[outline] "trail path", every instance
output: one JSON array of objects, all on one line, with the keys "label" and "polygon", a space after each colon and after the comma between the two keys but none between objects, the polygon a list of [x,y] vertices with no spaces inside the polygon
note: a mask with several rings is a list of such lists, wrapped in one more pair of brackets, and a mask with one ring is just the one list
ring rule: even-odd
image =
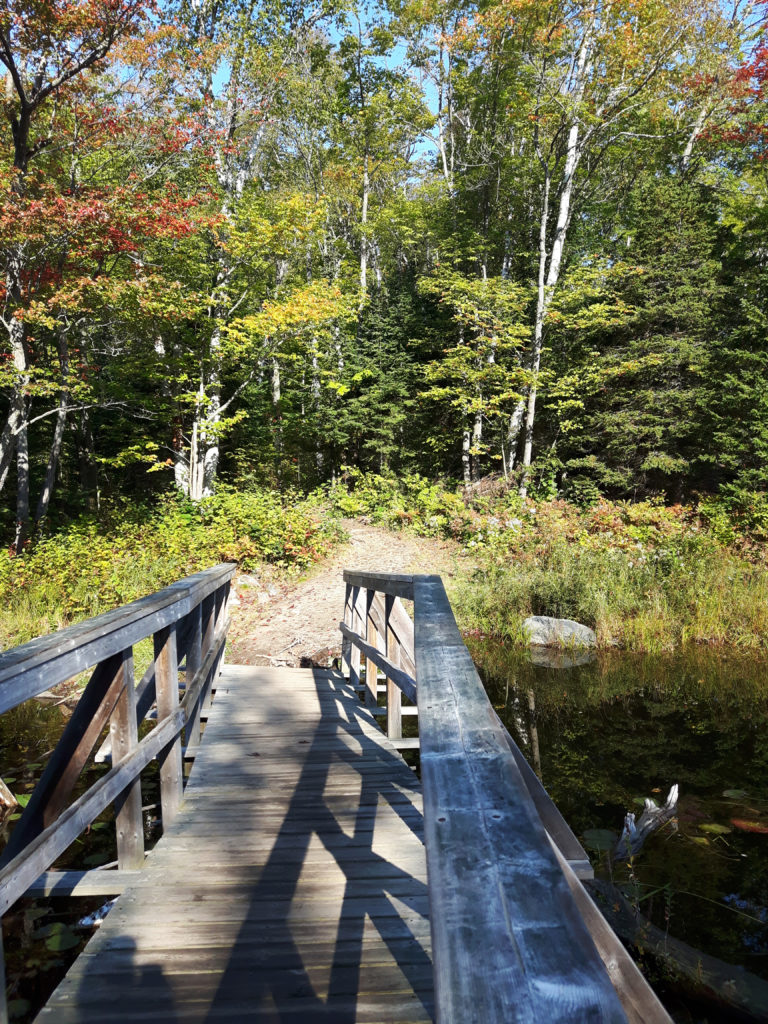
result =
[{"label": "trail path", "polygon": [[234,581],[235,599],[232,603],[227,659],[231,663],[299,666],[303,658],[329,662],[340,646],[339,622],[343,613],[344,596],[343,569],[352,569],[397,573],[437,573],[447,579],[454,575],[458,547],[457,543],[396,533],[353,520],[343,523],[350,537],[349,542],[335,550],[326,562],[314,569],[309,577],[297,583],[266,586],[244,574]]}]

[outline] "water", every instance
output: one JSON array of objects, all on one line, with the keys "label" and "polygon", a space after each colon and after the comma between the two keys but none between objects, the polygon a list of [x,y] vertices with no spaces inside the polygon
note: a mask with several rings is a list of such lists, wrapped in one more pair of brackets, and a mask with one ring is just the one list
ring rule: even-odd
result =
[{"label": "water", "polygon": [[[566,819],[590,853],[597,875],[632,884],[642,912],[672,935],[705,952],[768,979],[768,662],[702,650],[680,655],[660,657],[602,654],[580,665],[566,655],[558,668],[533,664],[528,654],[510,650],[496,641],[476,640],[468,642],[493,705]],[[652,836],[631,866],[609,866],[598,849],[604,829],[619,833],[626,810],[641,811],[644,796],[662,802],[673,782],[680,785],[677,831],[667,828]]]},{"label": "water", "polygon": [[[32,1020],[93,933],[93,927],[79,922],[105,902],[105,897],[22,899],[3,917],[3,928],[10,1017],[14,1024],[24,1024]],[[30,700],[0,717],[0,775],[22,803],[32,791],[62,733],[78,695],[74,694],[72,699],[45,701]],[[82,869],[100,866],[115,860],[117,856],[113,808],[109,808],[62,854],[53,867]],[[142,774],[143,799],[149,802],[145,816],[145,841],[148,849],[157,835],[154,816],[157,797],[157,772],[154,766]],[[73,798],[82,793],[109,769],[107,765],[91,766],[85,769],[74,790]],[[4,845],[22,809],[0,822],[0,850]]]}]

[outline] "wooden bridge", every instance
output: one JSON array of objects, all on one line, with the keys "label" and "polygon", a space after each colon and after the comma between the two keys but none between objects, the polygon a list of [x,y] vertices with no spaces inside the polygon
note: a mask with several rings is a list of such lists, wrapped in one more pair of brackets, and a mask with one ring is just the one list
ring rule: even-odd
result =
[{"label": "wooden bridge", "polygon": [[[132,604],[0,655],[0,712],[90,669],[91,676],[0,861],[0,915],[24,895],[119,895],[117,903],[36,1019],[54,1024],[128,1022],[403,1022],[436,1020],[444,1024],[664,1021],[670,1020],[580,884],[591,872],[587,857],[491,707],[456,625],[440,577],[346,573],[342,671],[222,666],[228,622],[227,599],[235,566],[221,565]],[[115,809],[117,861],[105,869],[60,872],[51,868],[77,837],[112,804]],[[158,762],[163,836],[145,855],[140,774]],[[97,782],[75,797],[78,778],[94,755],[106,768]],[[133,668],[150,638],[153,652],[137,685]],[[403,748],[418,748],[420,776],[402,760]],[[402,602],[413,602],[412,619]]]}]

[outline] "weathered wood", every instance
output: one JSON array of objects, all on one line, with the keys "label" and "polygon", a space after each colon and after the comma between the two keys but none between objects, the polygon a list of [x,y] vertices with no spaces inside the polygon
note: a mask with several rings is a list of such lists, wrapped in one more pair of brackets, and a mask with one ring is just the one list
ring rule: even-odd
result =
[{"label": "weathered wood", "polygon": [[343,577],[345,582],[363,589],[376,591],[409,600],[413,600],[413,583],[414,577],[409,575],[371,573],[352,570],[344,570]]},{"label": "weathered wood", "polygon": [[338,674],[231,666],[224,670],[178,817],[155,847],[138,879],[122,895],[38,1020],[99,1024],[144,1021],[287,1020],[298,1024],[375,1021],[407,1023],[432,1020],[432,971],[426,915],[428,907],[419,784],[348,685]]},{"label": "weathered wood", "polygon": [[[204,657],[202,663],[193,676],[188,676],[187,687],[181,705],[188,717],[187,736],[187,742],[189,747],[190,734],[189,729],[190,716],[194,715],[196,708],[199,716],[200,705],[209,691],[211,678],[214,673],[215,664],[222,653],[226,640],[226,630],[220,635],[215,637]],[[197,747],[198,742],[190,744]]]},{"label": "weathered wood", "polygon": [[[190,614],[192,625],[185,663],[185,697],[189,696],[194,682],[198,677],[202,663],[203,657],[202,651],[203,639],[202,605],[200,603]],[[200,686],[192,704],[188,703],[186,709],[188,722],[185,731],[185,745],[188,749],[198,746],[201,727],[200,723],[201,707]]]},{"label": "weathered wood", "polygon": [[[203,599],[201,610],[202,614],[202,641],[201,652],[204,661],[213,644],[216,633],[216,617],[217,613],[216,592]],[[211,690],[204,679],[201,695],[201,713],[210,707],[211,699]]]},{"label": "weathered wood", "polygon": [[[344,677],[348,679],[351,673],[351,663],[350,659],[351,647],[350,641],[344,636],[342,640],[341,665],[341,670]],[[347,583],[345,586],[345,595],[343,617],[344,624],[354,629],[352,619],[353,610],[351,605],[352,591],[351,585]]]},{"label": "weathered wood", "polygon": [[[141,723],[147,716],[155,702],[156,696],[155,665],[153,660],[146,670],[141,680],[136,686],[136,708],[137,724]],[[191,637],[193,623],[189,621],[195,617],[199,620],[199,606],[180,620],[176,627],[177,633],[177,667],[186,656]],[[108,734],[94,757],[94,763],[104,763],[111,760],[111,740]],[[199,626],[197,632],[199,638]]]},{"label": "weathered wood", "polygon": [[[379,634],[383,635],[388,627],[392,630],[400,646],[400,667],[410,675],[415,677],[415,664],[413,650],[413,624],[399,599],[382,593],[376,593],[370,604],[369,613]],[[387,607],[388,601],[392,607]]]},{"label": "weathered wood", "polygon": [[416,684],[414,679],[394,665],[374,647],[363,640],[358,635],[347,628],[344,624],[340,622],[339,627],[343,635],[348,637],[356,648],[360,650],[376,667],[381,669],[387,677],[393,680],[409,700],[416,701]]},{"label": "weathered wood", "polygon": [[[178,662],[175,624],[154,634],[154,655],[156,670],[157,712],[159,723],[173,716],[178,707],[179,686],[178,681]],[[161,812],[164,830],[177,818],[183,791],[183,768],[181,752],[181,739],[179,735],[159,754],[160,772]]]},{"label": "weathered wood", "polygon": [[36,836],[55,820],[66,804],[79,775],[110,716],[124,686],[122,655],[116,655],[97,666],[62,734],[21,817],[13,831],[0,859],[0,867],[8,863]]},{"label": "weathered wood", "polygon": [[93,869],[84,871],[48,871],[42,874],[31,884],[23,895],[27,898],[40,898],[54,896],[76,896],[81,897],[104,896],[117,896],[140,878],[140,871],[101,870]]},{"label": "weathered wood", "polygon": [[590,879],[594,877],[594,871],[587,854],[548,794],[507,730],[499,720],[505,735],[506,742],[514,757],[529,794],[535,806],[544,827],[560,853],[579,879]]},{"label": "weathered wood", "polygon": [[626,1017],[568,887],[512,753],[461,638],[439,577],[414,577],[415,630],[421,758],[434,963],[437,1022],[537,1022],[626,1021]]},{"label": "weathered wood", "polygon": [[106,807],[116,799],[158,753],[180,732],[183,725],[183,714],[180,709],[173,717],[157,725],[139,744],[135,751],[125,759],[117,763],[81,797],[72,803],[55,822],[41,833],[18,855],[0,870],[0,916],[4,913]]},{"label": "weathered wood", "polygon": [[[390,739],[400,739],[402,735],[402,692],[392,678],[387,677],[387,734]],[[386,645],[385,652],[388,659],[395,667],[400,667],[401,649],[401,644],[391,626],[392,610],[396,599],[388,595],[385,600],[385,627]]]},{"label": "weathered wood", "polygon": [[187,578],[153,595],[0,654],[0,713],[9,709],[113,656],[185,615],[205,596],[213,592],[234,574],[236,567],[230,564],[223,564],[214,568]]},{"label": "weathered wood", "polygon": [[[358,587],[352,585],[351,594],[350,621],[349,628],[352,632],[362,634],[364,627],[364,613],[365,591]],[[359,648],[353,645],[350,654],[350,682],[356,689],[361,686],[360,670],[361,666],[361,653]],[[344,638],[349,640],[348,636]]]},{"label": "weathered wood", "polygon": [[630,1024],[671,1024],[671,1019],[646,980],[583,886],[581,881],[550,835],[550,841],[575,901],[619,997],[628,1020]]},{"label": "weathered wood", "polygon": [[[136,775],[115,801],[118,865],[123,871],[139,868],[144,860],[144,841],[140,776]],[[121,671],[122,688],[111,719],[110,729],[113,757],[119,761],[131,757],[138,745],[132,649],[123,652]]]},{"label": "weathered wood", "polygon": [[[365,691],[364,695],[366,706],[370,709],[375,709],[377,706],[378,664],[371,658],[366,655],[365,682]],[[366,638],[367,646],[372,649],[378,649],[379,643],[379,634],[371,615],[371,606],[376,593],[368,589],[366,596],[366,606],[367,610],[366,621]]]}]

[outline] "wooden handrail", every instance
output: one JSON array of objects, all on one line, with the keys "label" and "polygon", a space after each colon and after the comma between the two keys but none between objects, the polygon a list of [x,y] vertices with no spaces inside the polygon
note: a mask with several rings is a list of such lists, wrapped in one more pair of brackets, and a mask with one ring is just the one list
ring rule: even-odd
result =
[{"label": "wooden handrail", "polygon": [[[630,967],[620,943],[600,914],[585,910],[575,878],[593,875],[588,857],[492,708],[457,626],[440,576],[407,576],[347,571],[342,656],[343,670],[354,684],[360,684],[360,654],[366,658],[364,690],[368,706],[378,715],[378,669],[386,676],[388,733],[397,745],[401,723],[400,692],[417,699],[421,766],[437,1018],[438,1024],[524,1022],[669,1021],[669,1017],[640,973]],[[403,607],[392,613],[400,598],[414,600],[414,628]],[[403,672],[405,650],[416,676]]]},{"label": "wooden handrail", "polygon": [[[96,666],[0,858],[0,915],[16,900],[111,802],[115,802],[119,869],[128,871],[141,865],[144,855],[139,774],[152,758],[160,761],[162,820],[167,825],[177,813],[183,786],[181,734],[185,730],[188,749],[199,739],[199,708],[207,698],[222,658],[228,623],[226,615],[227,596],[236,565],[226,563],[184,579],[155,594],[0,655],[0,709],[6,710],[92,666]],[[113,767],[72,804],[71,797],[75,784],[109,722],[110,734],[99,759],[113,758]],[[154,660],[136,688],[133,677],[133,645],[144,638],[154,638]],[[158,722],[144,740],[138,740],[138,726],[156,701]],[[186,696],[180,703],[178,667],[186,662]]]},{"label": "wooden handrail", "polygon": [[169,624],[180,620],[207,597],[229,583],[237,566],[225,563],[206,571],[190,576],[154,594],[52,634],[35,639],[0,655],[0,714],[124,650]]}]

